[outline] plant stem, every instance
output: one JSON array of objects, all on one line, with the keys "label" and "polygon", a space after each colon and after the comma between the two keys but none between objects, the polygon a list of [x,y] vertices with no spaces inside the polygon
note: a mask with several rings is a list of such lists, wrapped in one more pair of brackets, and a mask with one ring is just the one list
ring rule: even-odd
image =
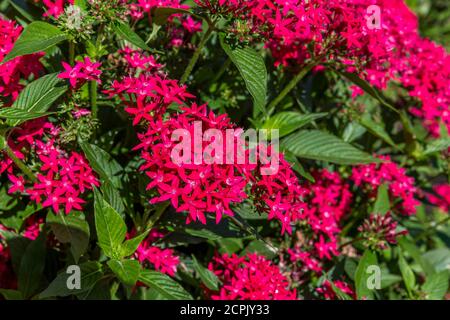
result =
[{"label": "plant stem", "polygon": [[69,64],[72,66],[74,66],[75,58],[75,43],[73,41],[69,41]]},{"label": "plant stem", "polygon": [[222,76],[228,68],[232,62],[230,58],[228,57],[226,61],[224,62],[216,75],[211,82],[212,83],[214,83],[218,81]]},{"label": "plant stem", "polygon": [[160,204],[157,208],[154,214],[149,220],[147,224],[147,230],[151,230],[155,224],[160,218],[167,208],[169,207],[170,203],[171,202],[167,201],[165,202]]},{"label": "plant stem", "polygon": [[199,44],[183,74],[180,80],[180,84],[184,84],[188,79],[200,56],[201,52],[203,48],[206,44],[214,29],[214,25],[213,24],[209,24],[207,31],[206,31],[201,40]]},{"label": "plant stem", "polygon": [[299,82],[300,80],[304,78],[309,71],[317,64],[317,61],[313,61],[305,66],[288,84],[274,100],[268,105],[267,109],[270,111],[276,107],[285,97],[286,95],[290,93]]},{"label": "plant stem", "polygon": [[24,163],[17,157],[12,149],[7,145],[6,145],[4,149],[6,152],[8,156],[21,171],[33,182],[35,182],[37,179],[33,172],[27,167],[25,163]]},{"label": "plant stem", "polygon": [[96,81],[91,81],[89,85],[90,93],[90,99],[91,107],[92,117],[94,120],[97,119],[98,110],[97,95],[97,89],[98,85]]},{"label": "plant stem", "polygon": [[365,240],[365,238],[356,238],[343,244],[339,247],[339,251],[340,250],[345,247],[347,246],[363,240]]}]

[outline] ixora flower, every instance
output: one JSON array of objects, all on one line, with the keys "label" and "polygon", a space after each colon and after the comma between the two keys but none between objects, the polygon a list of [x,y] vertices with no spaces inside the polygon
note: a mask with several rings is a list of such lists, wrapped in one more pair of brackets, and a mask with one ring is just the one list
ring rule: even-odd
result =
[{"label": "ixora flower", "polygon": [[289,280],[282,274],[277,266],[272,264],[271,261],[260,255],[254,254],[249,254],[245,256],[239,257],[235,254],[231,255],[224,254],[215,256],[209,266],[209,270],[213,271],[222,283],[218,293],[214,292],[210,293],[212,300],[297,300],[296,290],[289,290]]}]

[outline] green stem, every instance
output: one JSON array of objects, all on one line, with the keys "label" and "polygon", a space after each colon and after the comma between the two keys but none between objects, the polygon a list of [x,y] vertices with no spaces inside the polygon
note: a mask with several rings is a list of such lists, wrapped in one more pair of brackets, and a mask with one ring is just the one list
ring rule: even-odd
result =
[{"label": "green stem", "polygon": [[160,204],[157,208],[154,214],[149,220],[147,224],[147,230],[151,230],[155,224],[160,218],[167,208],[169,207],[170,203],[171,202],[167,201],[165,202]]},{"label": "green stem", "polygon": [[228,68],[232,62],[230,58],[228,57],[227,59],[222,65],[220,69],[216,75],[211,82],[212,83],[214,83],[218,81],[222,76]]},{"label": "green stem", "polygon": [[203,48],[206,44],[214,29],[214,25],[210,23],[207,30],[203,36],[196,50],[184,72],[180,80],[180,83],[183,84],[187,81],[200,56],[201,52]]},{"label": "green stem", "polygon": [[4,150],[5,150],[8,156],[21,171],[33,182],[37,181],[37,179],[33,172],[26,166],[26,164],[21,161],[15,154],[11,148],[7,145],[6,145]]},{"label": "green stem", "polygon": [[288,84],[274,100],[269,104],[267,109],[270,111],[276,107],[294,88],[318,62],[314,61],[305,66]]},{"label": "green stem", "polygon": [[73,41],[69,41],[69,64],[72,66],[74,66],[75,58],[75,43]]},{"label": "green stem", "polygon": [[97,119],[98,110],[97,95],[97,89],[98,85],[96,81],[91,81],[89,85],[90,93],[90,101],[91,105],[92,117],[93,119]]}]

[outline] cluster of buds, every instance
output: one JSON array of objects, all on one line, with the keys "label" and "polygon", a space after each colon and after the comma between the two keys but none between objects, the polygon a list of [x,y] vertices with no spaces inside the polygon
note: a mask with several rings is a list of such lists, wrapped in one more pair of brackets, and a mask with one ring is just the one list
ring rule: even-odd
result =
[{"label": "cluster of buds", "polygon": [[62,29],[72,36],[74,40],[81,39],[88,39],[93,32],[93,28],[94,20],[85,12],[77,5],[70,5],[65,8],[63,13],[58,17],[58,23]]},{"label": "cluster of buds", "polygon": [[364,240],[364,245],[370,248],[375,249],[379,249],[383,250],[387,248],[388,244],[396,244],[398,236],[407,234],[409,232],[407,230],[397,231],[397,227],[398,223],[394,221],[389,211],[386,215],[376,214],[371,214],[368,219],[365,220],[361,226],[359,226],[358,230],[361,234],[361,236]]}]

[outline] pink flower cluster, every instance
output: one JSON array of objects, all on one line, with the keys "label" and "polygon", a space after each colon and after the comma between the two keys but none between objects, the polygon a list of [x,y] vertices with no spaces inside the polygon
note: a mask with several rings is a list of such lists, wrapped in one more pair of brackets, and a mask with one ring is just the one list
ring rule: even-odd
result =
[{"label": "pink flower cluster", "polygon": [[273,264],[263,256],[255,254],[250,254],[240,257],[235,254],[231,255],[224,254],[215,256],[209,265],[209,269],[214,272],[222,283],[220,291],[211,293],[212,300],[297,300],[296,290],[289,290],[289,280],[282,274],[277,266]]},{"label": "pink flower cluster", "polygon": [[[141,143],[134,150],[142,150],[142,157],[145,161],[141,169],[152,180],[146,189],[156,189],[160,195],[150,200],[154,203],[170,200],[177,212],[188,212],[187,222],[198,220],[206,224],[206,213],[213,213],[218,224],[224,214],[233,215],[230,204],[241,202],[248,197],[244,189],[251,185],[251,193],[258,211],[268,213],[268,218],[280,220],[283,234],[286,230],[290,234],[292,222],[305,218],[303,212],[308,206],[302,201],[305,191],[300,186],[296,175],[287,161],[279,154],[270,155],[279,159],[279,169],[277,175],[261,175],[259,170],[262,164],[240,164],[237,160],[238,150],[235,150],[233,164],[202,163],[176,164],[172,157],[174,149],[180,143],[172,140],[172,136],[177,130],[184,129],[191,137],[195,137],[195,123],[201,123],[202,132],[212,129],[219,130],[225,138],[227,129],[237,129],[226,114],[217,116],[204,105],[193,104],[189,107],[184,106],[187,99],[195,97],[187,93],[184,86],[180,87],[175,80],[166,79],[155,60],[138,52],[127,49],[122,52],[131,72],[137,68],[144,71],[137,77],[127,76],[122,81],[114,80],[111,90],[104,91],[112,97],[117,95],[126,106],[125,110],[133,117],[133,125],[145,125],[146,132],[137,135]],[[204,140],[200,147],[194,145],[196,139],[191,139],[191,155],[182,155],[194,160],[196,152],[203,155],[210,142]],[[162,118],[171,103],[180,105],[180,113],[173,114],[168,118]],[[262,146],[257,148],[258,158],[271,152],[271,148],[262,151]],[[227,154],[225,148],[223,154]]]},{"label": "pink flower cluster", "polygon": [[357,186],[361,187],[369,192],[369,197],[376,197],[378,187],[383,184],[387,184],[392,204],[396,202],[396,210],[400,213],[408,216],[416,213],[416,206],[420,203],[415,197],[417,190],[414,185],[415,181],[414,178],[408,176],[405,169],[400,167],[395,163],[391,161],[389,156],[380,156],[379,158],[384,161],[379,164],[373,164],[358,166],[353,168],[352,174],[351,178]]},{"label": "pink flower cluster", "polygon": [[128,47],[126,47],[119,51],[126,63],[128,69],[133,70],[141,70],[149,72],[161,69],[164,65],[159,64],[154,56],[143,53],[141,49],[135,50]]},{"label": "pink flower cluster", "polygon": [[297,176],[293,171],[290,164],[280,154],[279,159],[279,167],[277,175],[258,175],[259,170],[247,171],[247,178],[252,184],[251,192],[255,205],[259,212],[267,212],[269,220],[275,218],[281,222],[282,228],[282,235],[286,231],[291,234],[292,228],[292,223],[302,218],[302,212],[307,208],[307,204],[302,199],[308,191],[300,186]]},{"label": "pink flower cluster", "polygon": [[[266,40],[266,45],[271,51],[277,65],[292,66],[302,65],[306,62],[318,59],[319,63],[330,64],[350,72],[356,72],[380,89],[386,89],[388,81],[397,81],[409,90],[410,96],[418,99],[422,105],[410,109],[414,114],[424,119],[424,124],[435,136],[439,136],[439,122],[443,121],[450,133],[450,77],[449,56],[444,48],[420,36],[417,18],[403,0],[301,0],[279,1],[275,0],[227,1],[218,1],[196,0],[197,4],[213,13],[229,13],[245,21],[251,32],[260,33]],[[381,10],[381,21],[380,28],[369,28],[366,9],[371,5],[378,5]]]},{"label": "pink flower cluster", "polygon": [[18,158],[23,160],[27,159],[38,168],[37,181],[30,181],[30,178],[20,174],[10,158],[5,155],[0,162],[0,173],[6,172],[12,185],[9,189],[9,193],[19,192],[30,196],[31,199],[45,207],[51,207],[56,214],[62,205],[67,215],[72,209],[81,210],[81,206],[85,201],[79,197],[87,190],[92,190],[94,185],[99,187],[99,183],[87,161],[82,155],[76,152],[67,152],[59,148],[57,144],[58,129],[51,124],[42,119],[28,122],[15,132],[8,142],[10,147]]},{"label": "pink flower cluster", "polygon": [[450,209],[450,185],[448,184],[438,184],[432,187],[435,194],[426,194],[428,201],[434,205],[440,208],[443,212],[448,213],[449,213]]},{"label": "pink flower cluster", "polygon": [[83,61],[76,61],[74,68],[66,62],[62,62],[65,71],[59,74],[58,78],[64,79],[68,79],[72,87],[75,88],[79,87],[87,81],[96,81],[99,83],[101,83],[99,76],[103,73],[98,69],[102,64],[97,62],[92,62],[89,57],[85,57]]},{"label": "pink flower cluster", "polygon": [[152,244],[156,240],[165,236],[160,232],[155,229],[152,229],[146,239],[142,241],[135,253],[135,257],[138,259],[141,264],[150,263],[154,269],[168,275],[173,276],[175,275],[178,266],[180,262],[179,257],[174,254],[174,250],[170,249],[162,249]]},{"label": "pink flower cluster", "polygon": [[[23,88],[23,86],[20,82],[21,79],[27,79],[32,75],[36,78],[43,69],[42,64],[38,61],[42,54],[34,54],[18,57],[0,65],[0,95],[4,97],[10,97],[14,100]],[[6,20],[0,18],[0,64],[5,57],[12,49],[16,40],[22,32],[22,27],[18,26],[14,21]]]},{"label": "pink flower cluster", "polygon": [[321,262],[325,259],[329,260],[338,255],[338,235],[341,230],[339,224],[341,220],[349,211],[352,195],[349,190],[349,185],[342,179],[338,173],[324,170],[313,172],[315,183],[307,182],[304,187],[306,191],[304,196],[305,206],[301,216],[299,217],[300,225],[305,232],[302,245],[297,245],[287,251],[293,264],[300,263],[300,268],[304,271],[313,271],[318,273],[322,272]]},{"label": "pink flower cluster", "polygon": [[57,18],[64,10],[64,6],[70,3],[70,4],[74,4],[74,0],[33,0],[37,3],[42,2],[46,9],[46,11],[44,14],[44,16]]},{"label": "pink flower cluster", "polygon": [[[229,204],[240,202],[247,197],[244,191],[247,182],[242,175],[247,166],[235,164],[186,164],[182,163],[176,164],[172,158],[172,151],[178,143],[171,140],[172,134],[178,129],[185,129],[194,137],[195,121],[201,122],[203,130],[214,129],[223,131],[234,127],[226,115],[216,116],[212,111],[208,112],[205,105],[201,106],[194,104],[189,108],[182,108],[182,113],[173,116],[166,120],[158,118],[150,122],[146,133],[138,135],[142,143],[134,149],[142,149],[142,156],[146,163],[140,168],[153,180],[148,184],[147,189],[156,188],[160,196],[152,198],[151,202],[155,203],[170,200],[177,212],[189,211],[187,222],[198,220],[206,224],[205,212],[214,213],[216,218],[216,222],[220,221],[223,214],[233,215]],[[209,143],[204,141],[199,152],[203,153]],[[197,149],[192,140],[192,158]]]},{"label": "pink flower cluster", "polygon": [[138,77],[130,76],[125,77],[120,81],[115,79],[111,86],[111,89],[104,92],[111,97],[116,96],[120,98],[126,107],[126,111],[134,117],[133,124],[137,125],[142,122],[148,121],[152,121],[156,116],[163,115],[167,109],[172,103],[179,104],[183,104],[185,100],[194,96],[188,93],[185,86],[180,86],[177,80],[167,79],[166,75],[159,69],[163,66],[158,64],[156,58],[144,55],[138,51],[134,51],[126,49],[120,52],[123,54],[124,60],[128,63],[127,68],[130,74],[134,74],[136,70],[145,71],[140,73]]}]

